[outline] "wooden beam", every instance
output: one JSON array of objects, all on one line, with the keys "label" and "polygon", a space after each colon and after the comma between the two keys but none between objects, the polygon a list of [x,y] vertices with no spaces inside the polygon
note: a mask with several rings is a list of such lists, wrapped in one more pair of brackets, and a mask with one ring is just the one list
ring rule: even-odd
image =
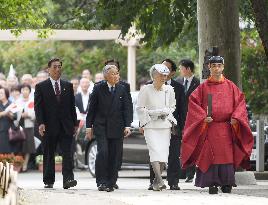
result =
[{"label": "wooden beam", "polygon": [[91,31],[85,30],[53,30],[53,34],[49,36],[45,39],[42,39],[38,38],[37,31],[31,30],[27,30],[22,32],[21,36],[16,37],[9,31],[11,30],[0,30],[0,41],[22,41],[43,40],[47,40],[68,41],[74,41],[95,40],[114,40],[118,39],[121,32],[120,30],[89,30]]}]

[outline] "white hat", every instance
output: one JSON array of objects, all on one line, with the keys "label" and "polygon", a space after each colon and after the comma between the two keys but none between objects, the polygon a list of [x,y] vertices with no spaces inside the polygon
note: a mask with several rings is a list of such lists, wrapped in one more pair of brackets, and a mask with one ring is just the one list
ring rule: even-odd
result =
[{"label": "white hat", "polygon": [[170,72],[167,66],[163,64],[156,64],[152,66],[150,70],[150,74],[152,78],[152,74],[154,70],[155,70],[161,74],[165,75],[169,75]]}]

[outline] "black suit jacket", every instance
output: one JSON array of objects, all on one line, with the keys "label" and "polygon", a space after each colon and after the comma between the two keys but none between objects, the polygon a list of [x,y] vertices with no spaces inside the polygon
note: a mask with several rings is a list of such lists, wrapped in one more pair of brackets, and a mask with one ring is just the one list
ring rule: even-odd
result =
[{"label": "black suit jacket", "polygon": [[[194,90],[200,85],[200,80],[198,78],[194,77],[193,78],[189,87],[185,95],[186,97],[186,104],[188,107],[188,101],[189,97]],[[183,78],[178,78],[178,82],[183,85],[184,81],[183,83]]]},{"label": "black suit jacket", "polygon": [[178,123],[179,133],[183,130],[186,116],[186,108],[185,110],[186,104],[186,100],[184,92],[184,88],[183,85],[182,85],[176,81],[172,79],[171,80],[171,84],[170,84],[174,89],[176,101],[176,108],[173,114]]},{"label": "black suit jacket", "polygon": [[[117,83],[121,85],[125,88],[125,89],[127,93],[129,100],[131,103],[131,109],[130,113],[131,112],[130,114],[133,118],[133,108],[132,99],[130,91],[130,84],[124,81],[121,81],[121,80]],[[100,83],[104,83],[105,82],[106,84],[106,80],[103,80],[95,84],[96,85]]]},{"label": "black suit jacket", "polygon": [[79,93],[75,95],[75,104],[78,109],[79,109],[80,113],[85,114],[87,113],[88,107],[88,105],[86,109],[84,109],[83,104],[82,98],[82,94],[80,93]]},{"label": "black suit jacket", "polygon": [[128,94],[129,92],[130,94],[130,84],[126,82],[122,81],[119,81],[119,84],[124,86]]},{"label": "black suit jacket", "polygon": [[[75,107],[75,99],[73,93],[73,89],[72,84],[66,81],[60,80],[60,86],[61,90],[60,101],[57,100],[53,87],[52,82],[48,79],[36,85],[34,97],[34,107],[36,116],[36,120],[39,126],[41,124],[45,124],[45,135],[52,136],[56,136],[64,131],[68,135],[73,135],[74,130],[74,126],[77,125],[77,119]],[[65,130],[61,130],[62,127]]]},{"label": "black suit jacket", "polygon": [[133,118],[132,114],[133,112],[132,107],[132,103],[129,98],[128,94],[124,86],[119,83],[115,85],[115,93],[113,96],[110,92],[106,81],[101,82],[95,85],[92,93],[90,98],[90,102],[88,108],[88,112],[86,120],[86,127],[89,128],[93,127],[95,134],[103,136],[107,138],[119,138],[123,137],[123,131],[125,127],[130,127]]}]

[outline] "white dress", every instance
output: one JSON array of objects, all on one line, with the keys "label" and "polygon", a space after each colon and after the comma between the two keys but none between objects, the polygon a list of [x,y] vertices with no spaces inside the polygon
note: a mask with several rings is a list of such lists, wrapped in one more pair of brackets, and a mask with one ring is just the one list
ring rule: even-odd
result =
[{"label": "white dress", "polygon": [[144,128],[144,134],[148,149],[149,149],[150,162],[156,161],[163,162],[168,162],[169,148],[171,134],[171,130],[172,124],[177,124],[176,119],[172,116],[176,105],[175,94],[172,86],[168,85],[163,85],[160,90],[156,90],[153,85],[154,84],[149,84],[142,87],[139,93],[137,103],[137,111],[140,123],[140,126]]}]

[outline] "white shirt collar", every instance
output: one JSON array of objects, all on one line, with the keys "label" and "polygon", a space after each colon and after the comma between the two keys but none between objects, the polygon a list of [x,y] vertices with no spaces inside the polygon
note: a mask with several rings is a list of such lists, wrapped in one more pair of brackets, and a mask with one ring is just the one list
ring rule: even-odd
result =
[{"label": "white shirt collar", "polygon": [[[51,83],[52,81],[53,86],[54,86],[56,81],[50,77],[49,76]],[[60,86],[60,77],[57,81]]]},{"label": "white shirt collar", "polygon": [[108,87],[110,90],[111,87],[115,87],[115,85],[112,86],[112,85],[108,83],[108,80],[107,82]]},{"label": "white shirt collar", "polygon": [[166,84],[171,85],[171,79],[165,82],[168,83]]},{"label": "white shirt collar", "polygon": [[184,85],[185,83],[186,78],[188,80],[188,84],[190,84],[194,76],[193,74],[192,76],[187,78],[188,77],[184,77]]},{"label": "white shirt collar", "polygon": [[90,92],[88,88],[86,95],[85,93],[84,95],[84,93],[81,89],[81,95],[84,96],[89,96]]}]

